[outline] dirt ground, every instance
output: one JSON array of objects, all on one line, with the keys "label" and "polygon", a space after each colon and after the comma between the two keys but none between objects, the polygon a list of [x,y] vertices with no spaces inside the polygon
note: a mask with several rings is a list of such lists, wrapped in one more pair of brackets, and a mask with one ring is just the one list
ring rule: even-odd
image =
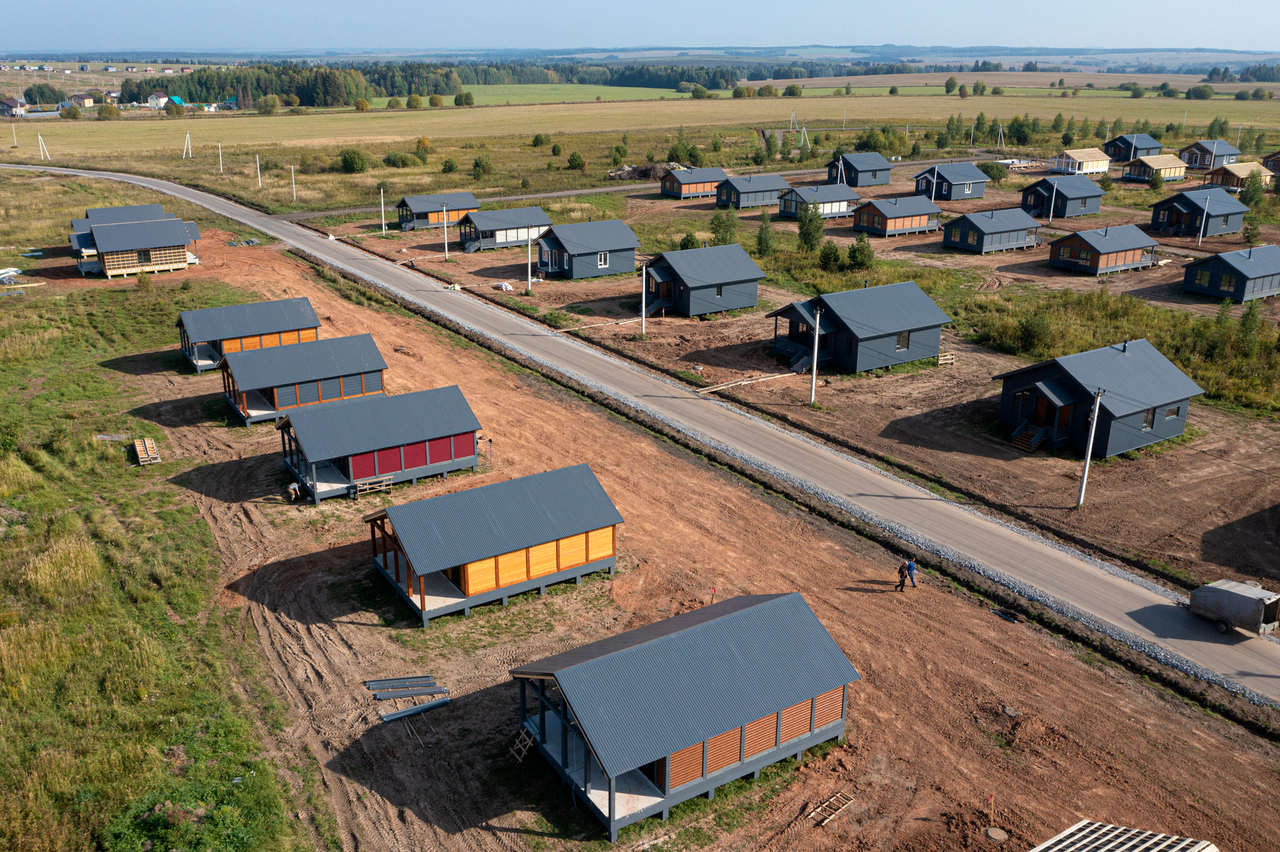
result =
[{"label": "dirt ground", "polygon": [[[804,766],[793,784],[766,803],[751,791],[729,805],[756,808],[743,820],[706,819],[655,828],[622,848],[641,848],[682,828],[668,847],[693,843],[716,849],[949,850],[986,847],[987,796],[995,795],[996,823],[1011,833],[1011,848],[1027,848],[1085,817],[1211,839],[1225,850],[1267,850],[1280,844],[1274,812],[1280,749],[1090,656],[1038,628],[1007,623],[931,575],[905,593],[892,592],[895,557],[661,441],[526,372],[414,319],[375,312],[341,300],[302,264],[271,248],[229,248],[210,238],[201,269],[156,280],[214,277],[271,298],[307,295],[323,321],[322,336],[371,332],[388,361],[391,393],[459,383],[494,444],[494,465],[478,474],[396,488],[397,503],[587,460],[623,514],[619,576],[437,622],[425,632],[370,570],[363,513],[386,503],[383,495],[312,505],[288,505],[272,426],[227,427],[218,422],[219,379],[165,370],[170,350],[142,353],[122,367],[150,402],[135,410],[164,428],[164,453],[196,464],[170,483],[211,525],[225,561],[222,606],[239,612],[239,635],[262,650],[267,678],[287,707],[288,725],[278,734],[264,729],[268,752],[303,798],[306,767],[313,759],[344,850],[569,848],[600,836],[599,826],[579,814],[537,756],[518,765],[507,751],[515,730],[515,691],[505,671],[514,665],[702,605],[716,595],[800,591],[864,677],[851,688],[849,743]],[[404,723],[381,725],[363,679],[424,672],[452,689],[453,706]],[[856,804],[822,829],[806,815],[840,789]],[[882,384],[885,399],[911,398],[897,379]],[[964,353],[958,369],[977,369],[976,357]]]}]

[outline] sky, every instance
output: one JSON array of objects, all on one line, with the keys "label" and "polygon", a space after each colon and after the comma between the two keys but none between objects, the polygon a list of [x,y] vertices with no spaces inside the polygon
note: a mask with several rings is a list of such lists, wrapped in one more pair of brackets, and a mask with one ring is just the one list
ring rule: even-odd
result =
[{"label": "sky", "polygon": [[108,3],[79,0],[26,0],[17,11],[16,0],[0,38],[0,52],[119,51],[168,48],[178,51],[308,51],[470,49],[729,45],[745,47],[813,44],[908,44],[1070,47],[1197,47],[1260,50],[1280,50],[1280,19],[1275,18],[1275,0],[1235,0],[1228,18],[1202,27],[1207,5],[1196,0],[1167,0],[1159,5],[1158,21],[1179,23],[1160,27],[1098,7],[1099,15],[1086,24],[1090,4],[1065,6],[1078,21],[1056,21],[1055,7],[1003,0],[920,0],[889,4],[839,0],[804,0],[798,3],[740,0],[736,3],[690,3],[683,0],[637,0],[624,4],[598,0],[448,2],[363,4],[332,0],[224,0],[208,3],[163,3],[121,0]]}]

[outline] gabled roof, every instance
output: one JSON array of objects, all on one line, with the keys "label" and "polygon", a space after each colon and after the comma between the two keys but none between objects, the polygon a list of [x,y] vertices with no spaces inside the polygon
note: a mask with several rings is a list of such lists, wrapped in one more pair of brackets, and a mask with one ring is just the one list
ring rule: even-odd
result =
[{"label": "gabled roof", "polygon": [[1101,398],[1101,405],[1114,417],[1122,417],[1140,411],[1200,395],[1205,392],[1145,339],[1141,339],[1054,359],[995,376],[992,380],[1002,380],[1055,363],[1090,395],[1100,388],[1106,391]]},{"label": "gabled roof", "polygon": [[1247,213],[1250,209],[1230,193],[1218,186],[1204,189],[1190,190],[1178,193],[1151,205],[1154,210],[1166,206],[1176,206],[1186,209],[1204,210],[1207,204],[1209,215],[1214,216],[1230,215],[1237,213]]},{"label": "gabled roof", "polygon": [[91,225],[151,221],[177,218],[174,214],[166,213],[160,204],[146,204],[104,208],[91,208],[86,210],[85,218],[72,220],[73,232],[88,232]]},{"label": "gabled roof", "polygon": [[796,195],[803,203],[812,204],[832,203],[843,201],[856,201],[861,200],[861,196],[851,187],[843,183],[836,183],[814,186],[794,187],[784,195]]},{"label": "gabled roof", "polygon": [[1143,133],[1137,134],[1125,134],[1115,137],[1106,144],[1110,144],[1123,141],[1128,143],[1132,148],[1139,149],[1153,148],[1162,149],[1162,143],[1150,135]]},{"label": "gabled roof", "polygon": [[143,250],[165,247],[184,246],[189,242],[200,239],[197,225],[174,218],[139,222],[130,222],[115,224],[93,224],[90,228],[95,244],[100,252]]},{"label": "gabled roof", "polygon": [[888,218],[897,218],[908,216],[930,215],[940,213],[941,209],[925,196],[907,196],[896,198],[884,198],[868,199],[861,206],[873,206]]},{"label": "gabled roof", "polygon": [[521,208],[469,212],[460,221],[468,221],[482,231],[527,227],[548,227],[552,224],[542,207],[525,207]]},{"label": "gabled roof", "polygon": [[1110,160],[1109,155],[1094,146],[1090,148],[1068,149],[1061,152],[1056,157],[1064,157],[1077,162],[1086,162],[1102,160]]},{"label": "gabled roof", "polygon": [[[1044,190],[1047,194],[1053,194],[1056,187],[1056,194],[1067,199],[1078,199],[1105,196],[1106,192],[1085,175],[1059,175],[1044,178],[1028,186],[1027,190],[1045,185]],[[1184,165],[1181,160],[1177,160],[1180,165]]]},{"label": "gabled roof", "polygon": [[729,177],[722,181],[741,193],[752,192],[762,192],[773,191],[781,193],[791,188],[790,184],[780,175],[774,174],[757,174],[759,175],[737,176]]},{"label": "gabled roof", "polygon": [[324,406],[305,406],[291,412],[278,428],[289,422],[306,457],[312,461],[332,459],[480,430],[481,426],[457,385],[392,396],[376,395],[340,401]]},{"label": "gabled roof", "polygon": [[416,574],[422,575],[621,523],[623,519],[587,464],[579,465],[443,495],[384,509]]},{"label": "gabled roof", "polygon": [[986,182],[991,179],[972,163],[965,162],[937,165],[928,167],[915,175],[915,180],[925,175],[938,175],[941,179],[953,184],[960,183]]},{"label": "gabled roof", "polygon": [[1161,154],[1159,155],[1145,155],[1125,164],[1130,165],[1136,162],[1141,163],[1151,169],[1186,168],[1186,162],[1176,155],[1168,154]]},{"label": "gabled roof", "polygon": [[1039,228],[1040,224],[1019,207],[965,214],[948,223],[948,227],[958,224],[962,221],[967,222],[973,229],[985,234],[1000,233]]},{"label": "gabled roof", "polygon": [[1231,155],[1238,155],[1242,152],[1231,144],[1223,140],[1200,140],[1180,149],[1180,153],[1198,147],[1203,148],[1211,152],[1214,156]]},{"label": "gabled roof", "polygon": [[512,677],[554,677],[606,775],[615,778],[630,770],[860,679],[859,675],[799,593],[780,595],[745,595],[729,599],[512,669]]},{"label": "gabled roof", "polygon": [[1100,254],[1104,254],[1156,246],[1157,242],[1151,238],[1136,225],[1128,224],[1067,234],[1053,241],[1052,245],[1068,240],[1074,236],[1078,236],[1088,245]]},{"label": "gabled roof", "polygon": [[571,256],[607,251],[613,251],[638,248],[640,244],[638,239],[628,225],[623,221],[614,219],[570,224],[555,225],[543,234],[543,238],[555,238]]},{"label": "gabled roof", "polygon": [[241,390],[251,390],[382,370],[387,366],[371,335],[367,334],[327,339],[243,352],[227,353],[223,358]]},{"label": "gabled roof", "polygon": [[666,252],[654,259],[651,264],[665,262],[688,287],[695,288],[742,281],[757,281],[765,275],[738,243],[726,245]]},{"label": "gabled roof", "polygon": [[1208,264],[1217,258],[1230,266],[1245,279],[1252,279],[1274,275],[1280,275],[1280,247],[1273,245],[1261,245],[1196,260],[1188,264],[1186,269]]},{"label": "gabled roof", "polygon": [[1246,178],[1254,171],[1260,172],[1264,178],[1271,176],[1273,173],[1259,163],[1254,162],[1226,164],[1216,167],[1208,173],[1212,174],[1221,172],[1228,173],[1238,178]]},{"label": "gabled roof", "polygon": [[195,342],[210,342],[245,336],[316,327],[321,325],[307,297],[295,298],[180,312],[177,325],[186,329],[189,338]]},{"label": "gabled roof", "polygon": [[898,283],[821,295],[806,302],[790,305],[768,314],[771,318],[795,309],[811,326],[817,309],[822,308],[820,331],[824,333],[835,330],[837,321],[858,339],[879,337],[904,331],[943,325],[952,321],[912,280]]},{"label": "gabled roof", "polygon": [[471,192],[455,192],[429,195],[419,195],[405,196],[397,203],[397,207],[403,206],[408,208],[413,214],[440,212],[445,205],[451,210],[470,209],[478,209],[480,205]]},{"label": "gabled roof", "polygon": [[713,182],[718,183],[726,179],[726,175],[722,168],[715,167],[683,169],[675,169],[668,173],[680,184]]},{"label": "gabled roof", "polygon": [[[841,155],[844,162],[845,168],[857,171],[875,171],[892,168],[892,164],[878,152],[859,152]],[[838,163],[838,159],[834,159],[827,164],[828,168]]]}]

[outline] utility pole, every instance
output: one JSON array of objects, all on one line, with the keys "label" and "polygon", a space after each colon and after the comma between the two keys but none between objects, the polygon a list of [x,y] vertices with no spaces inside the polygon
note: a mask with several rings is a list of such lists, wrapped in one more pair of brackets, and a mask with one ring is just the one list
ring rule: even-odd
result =
[{"label": "utility pole", "polygon": [[532,243],[532,233],[531,229],[527,236],[527,293],[531,295],[532,293],[532,253],[531,249]]},{"label": "utility pole", "polygon": [[257,174],[258,186],[260,190],[262,187],[260,165],[260,158],[258,154],[255,154],[255,162]]},{"label": "utility pole", "polygon": [[16,134],[16,123],[11,121],[11,128],[13,132],[13,138],[14,140],[13,147],[17,149],[18,145]]},{"label": "utility pole", "polygon": [[[293,196],[293,200],[296,204],[296,181],[295,168],[291,163],[291,180]],[[384,216],[384,225],[383,230],[385,236],[385,213]]]},{"label": "utility pole", "polygon": [[1207,192],[1204,201],[1204,209],[1202,217],[1202,221],[1198,232],[1197,247],[1200,247],[1204,233],[1207,227],[1207,223],[1209,218],[1209,210],[1208,212],[1209,200],[1208,194]]},{"label": "utility pole", "polygon": [[[380,205],[381,225],[382,235],[386,236],[385,211],[385,192],[382,186],[379,186],[380,194]],[[296,199],[296,189],[295,191],[295,201]]]},{"label": "utility pole", "polygon": [[1084,500],[1097,422],[1099,413],[1101,397],[1105,394],[1105,390],[1100,388],[1095,391],[1095,399],[1090,422],[1090,426],[1085,453],[1084,463],[1078,496],[1077,509],[1082,507]]},{"label": "utility pole", "polygon": [[447,205],[442,204],[442,219],[444,231],[444,246],[445,260],[448,261],[447,210]]},{"label": "utility pole", "polygon": [[219,141],[218,145],[219,167],[220,174],[224,174],[223,165],[222,152],[221,148],[221,144]]},{"label": "utility pole", "polygon": [[1185,134],[1186,123],[1187,113],[1189,111],[1184,109],[1184,117],[1181,129],[1181,133]]},{"label": "utility pole", "polygon": [[815,310],[815,318],[813,335],[814,339],[812,362],[810,405],[814,405],[816,398],[816,378],[818,366],[820,324],[821,308]]},{"label": "utility pole", "polygon": [[647,265],[643,267],[642,278],[641,311],[641,324],[642,322],[641,337],[644,338],[647,336],[646,325],[647,303],[647,282],[649,275],[649,270]]},{"label": "utility pole", "polygon": [[1051,201],[1049,209],[1049,217],[1048,219],[1049,225],[1052,225],[1054,208],[1054,203],[1056,200],[1056,180],[1053,183],[1053,191],[1051,197]]}]

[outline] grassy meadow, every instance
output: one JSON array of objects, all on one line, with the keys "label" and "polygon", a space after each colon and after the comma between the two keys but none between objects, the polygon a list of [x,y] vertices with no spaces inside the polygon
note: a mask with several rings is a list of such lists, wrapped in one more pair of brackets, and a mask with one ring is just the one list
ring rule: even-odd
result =
[{"label": "grassy meadow", "polygon": [[[602,101],[684,99],[690,96],[670,89],[558,83],[554,84],[534,84],[472,85],[464,88],[473,95],[476,106],[575,103]],[[370,103],[375,108],[385,108],[388,98],[375,98]],[[445,97],[446,103],[452,104],[452,96]]]}]

